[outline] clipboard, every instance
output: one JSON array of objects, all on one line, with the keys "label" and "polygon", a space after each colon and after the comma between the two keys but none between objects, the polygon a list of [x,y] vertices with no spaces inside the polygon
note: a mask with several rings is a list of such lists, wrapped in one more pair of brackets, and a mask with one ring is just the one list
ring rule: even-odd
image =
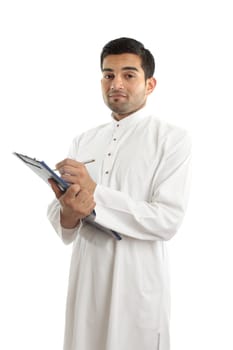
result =
[{"label": "clipboard", "polygon": [[[43,161],[37,160],[36,158],[32,158],[26,155],[25,155],[15,152],[12,153],[16,156],[35,173],[41,178],[48,184],[49,184],[48,179],[54,179],[59,187],[64,193],[70,185],[70,184],[65,181],[60,177]],[[110,229],[104,227],[95,222],[95,218],[96,214],[94,209],[93,211],[90,215],[82,220],[109,234],[117,240],[121,240],[122,238],[118,233]]]},{"label": "clipboard", "polygon": [[48,184],[49,184],[48,179],[54,179],[60,189],[64,192],[66,191],[69,186],[69,184],[56,174],[44,161],[40,161],[35,158],[32,158],[26,155],[25,155],[15,152],[12,153],[19,158],[26,165]]}]

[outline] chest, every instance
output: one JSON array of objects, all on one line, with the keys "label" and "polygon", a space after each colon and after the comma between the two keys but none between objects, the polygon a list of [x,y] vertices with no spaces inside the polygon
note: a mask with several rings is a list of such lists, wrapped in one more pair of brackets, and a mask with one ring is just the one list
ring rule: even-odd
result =
[{"label": "chest", "polygon": [[93,179],[98,183],[129,194],[136,199],[149,199],[154,175],[161,161],[161,150],[157,141],[156,134],[149,130],[129,130],[122,133],[116,129],[111,132],[102,133],[85,142],[85,140],[81,143],[78,152],[77,159],[80,159],[81,154],[83,159],[95,158],[95,162],[87,165],[88,170]]}]

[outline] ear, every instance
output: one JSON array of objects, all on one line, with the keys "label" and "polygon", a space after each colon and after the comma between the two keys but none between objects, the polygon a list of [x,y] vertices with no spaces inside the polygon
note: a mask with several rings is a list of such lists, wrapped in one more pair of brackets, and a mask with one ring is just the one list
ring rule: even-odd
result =
[{"label": "ear", "polygon": [[151,94],[156,86],[157,82],[155,78],[153,77],[149,78],[148,78],[146,82],[147,88],[147,95]]}]

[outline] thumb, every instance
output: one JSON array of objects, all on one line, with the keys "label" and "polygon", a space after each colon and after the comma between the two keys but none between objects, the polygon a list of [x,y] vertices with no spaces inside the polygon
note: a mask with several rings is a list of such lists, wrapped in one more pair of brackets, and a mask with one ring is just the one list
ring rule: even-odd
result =
[{"label": "thumb", "polygon": [[64,193],[58,186],[55,180],[51,179],[48,179],[49,184],[50,184],[52,189],[55,194],[56,198],[59,199]]}]

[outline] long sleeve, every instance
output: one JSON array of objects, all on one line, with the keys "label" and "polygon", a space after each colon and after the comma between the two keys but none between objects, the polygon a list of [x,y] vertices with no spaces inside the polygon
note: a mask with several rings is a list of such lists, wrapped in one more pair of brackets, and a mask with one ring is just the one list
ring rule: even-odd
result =
[{"label": "long sleeve", "polygon": [[60,223],[60,204],[58,200],[54,198],[54,202],[53,200],[48,207],[47,214],[47,216],[50,222],[54,229],[65,244],[68,244],[74,241],[77,235],[80,226],[73,229],[67,229],[62,227]]},{"label": "long sleeve", "polygon": [[[49,205],[47,211],[47,217],[55,231],[65,244],[69,244],[73,242],[77,236],[78,232],[78,231],[81,227],[81,223],[79,226],[72,229],[67,229],[62,227],[60,223],[60,204],[58,200],[54,199]],[[72,158],[72,154],[71,154],[73,143],[69,150],[68,157]],[[79,135],[75,138],[79,140]],[[77,146],[78,148],[78,142],[76,142]]]},{"label": "long sleeve", "polygon": [[123,235],[142,240],[169,240],[177,231],[181,224],[186,209],[189,191],[191,156],[191,142],[189,137],[186,133],[183,137],[168,147],[157,171],[153,181],[153,194],[150,202],[133,200],[132,197],[127,194],[102,185],[97,186],[94,196],[96,203],[96,221],[100,224],[109,228]]}]

